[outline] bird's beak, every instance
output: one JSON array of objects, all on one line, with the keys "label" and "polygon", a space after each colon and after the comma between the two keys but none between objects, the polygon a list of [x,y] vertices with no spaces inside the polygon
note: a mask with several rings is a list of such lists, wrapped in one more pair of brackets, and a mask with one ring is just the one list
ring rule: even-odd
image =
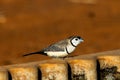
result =
[{"label": "bird's beak", "polygon": [[84,40],[82,39],[79,40],[82,42],[84,42]]}]

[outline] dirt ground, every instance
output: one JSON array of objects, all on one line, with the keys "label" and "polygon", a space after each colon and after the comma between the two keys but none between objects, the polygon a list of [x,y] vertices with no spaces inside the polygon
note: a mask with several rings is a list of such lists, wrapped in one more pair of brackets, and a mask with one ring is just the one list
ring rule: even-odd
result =
[{"label": "dirt ground", "polygon": [[26,57],[22,57],[22,55],[28,53],[38,51],[43,48],[53,43],[68,37],[72,35],[78,35],[82,37],[85,40],[84,43],[80,44],[75,51],[70,55],[81,55],[88,54],[105,51],[120,49],[120,0],[95,0],[98,2],[94,3],[86,3],[72,2],[72,0],[1,0],[0,3],[0,65],[6,65],[11,64],[22,63],[38,61],[49,59],[51,58],[46,56],[40,55],[35,55]]}]

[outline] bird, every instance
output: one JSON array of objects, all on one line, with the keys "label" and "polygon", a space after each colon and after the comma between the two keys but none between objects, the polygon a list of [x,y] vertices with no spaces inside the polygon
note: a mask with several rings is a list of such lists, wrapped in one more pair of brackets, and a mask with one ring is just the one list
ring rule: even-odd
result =
[{"label": "bird", "polygon": [[41,50],[36,52],[25,54],[22,56],[27,56],[36,54],[40,54],[45,55],[50,57],[61,58],[67,57],[69,54],[73,52],[80,43],[84,41],[80,36],[71,36],[63,40],[61,40],[48,46],[49,47],[44,48]]}]

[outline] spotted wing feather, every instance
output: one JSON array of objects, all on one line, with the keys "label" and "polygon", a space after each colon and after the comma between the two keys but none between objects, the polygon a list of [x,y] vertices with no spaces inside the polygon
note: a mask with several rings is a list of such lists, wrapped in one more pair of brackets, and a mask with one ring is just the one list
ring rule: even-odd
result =
[{"label": "spotted wing feather", "polygon": [[48,48],[43,49],[43,51],[54,51],[52,52],[57,51],[64,51],[67,45],[68,45],[68,41],[67,40],[64,40],[60,41],[47,47]]}]

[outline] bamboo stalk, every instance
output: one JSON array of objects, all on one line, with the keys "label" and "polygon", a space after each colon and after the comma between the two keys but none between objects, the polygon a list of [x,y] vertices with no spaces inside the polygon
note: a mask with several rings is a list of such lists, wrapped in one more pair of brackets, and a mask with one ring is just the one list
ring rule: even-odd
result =
[{"label": "bamboo stalk", "polygon": [[0,70],[0,80],[8,80],[8,72],[5,70]]},{"label": "bamboo stalk", "polygon": [[36,67],[27,66],[25,67],[21,66],[23,67],[18,66],[20,67],[15,67],[9,68],[9,71],[12,77],[12,80],[38,80],[38,76]]},{"label": "bamboo stalk", "polygon": [[72,80],[97,80],[96,71],[96,61],[91,59],[75,59],[73,60],[69,60],[68,62],[70,66],[71,70],[71,71],[72,75],[71,73]]},{"label": "bamboo stalk", "polygon": [[39,67],[41,71],[42,75],[42,80],[68,80],[68,74],[67,67],[66,63],[62,60],[51,60],[53,61],[44,62],[46,63],[39,64]]},{"label": "bamboo stalk", "polygon": [[98,60],[100,67],[100,80],[120,80],[120,56],[100,56],[99,55]]},{"label": "bamboo stalk", "polygon": [[[100,70],[97,71],[100,72],[101,72],[100,76],[104,76],[102,74],[107,71],[108,71],[106,75],[108,74],[108,75],[107,78],[109,79],[108,77],[111,76],[113,80],[116,78],[116,80],[120,80],[120,50],[115,50],[111,51],[107,51],[98,53],[83,55],[78,56],[65,59],[66,60],[59,60],[55,59],[42,61],[26,63],[24,64],[18,64],[5,66],[1,66],[0,69],[0,80],[8,80],[8,75],[10,80],[11,80],[11,76],[13,80],[39,80],[37,79],[42,78],[42,80],[52,79],[59,80],[68,80],[68,69],[70,73],[70,69],[72,72],[72,79],[75,80],[80,80],[81,77],[86,79],[86,80],[95,80],[96,78],[96,70],[95,72],[96,66],[95,68],[96,62],[91,59],[95,59],[97,58],[100,65]],[[42,75],[41,77],[38,71],[37,72],[37,67],[34,66],[38,66],[42,73]],[[67,61],[70,65],[71,69],[67,67],[67,65],[65,61]],[[112,73],[109,71],[111,71],[114,73],[109,75],[108,72]],[[5,70],[8,70],[10,75],[7,74],[9,73]],[[102,78],[101,80],[107,80]],[[90,78],[88,79],[88,75]],[[71,76],[70,74],[69,76]],[[92,79],[91,77],[92,75]],[[108,55],[110,56],[107,56]],[[89,73],[91,74],[88,74]]]}]

